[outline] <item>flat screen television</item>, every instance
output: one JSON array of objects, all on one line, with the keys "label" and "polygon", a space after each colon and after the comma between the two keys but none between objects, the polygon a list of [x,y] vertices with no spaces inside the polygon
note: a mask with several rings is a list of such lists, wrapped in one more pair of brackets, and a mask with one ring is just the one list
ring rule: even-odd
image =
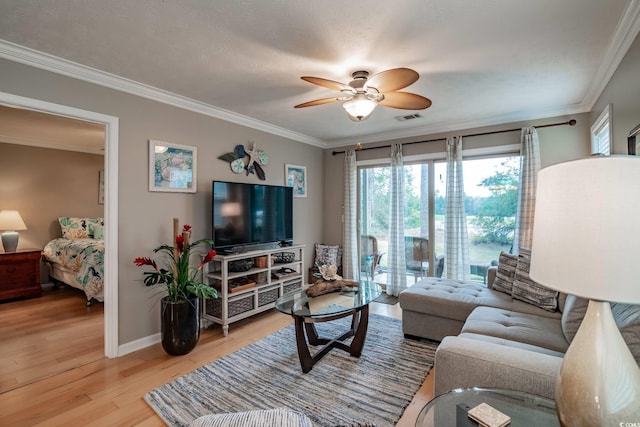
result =
[{"label": "flat screen television", "polygon": [[290,243],[293,239],[293,195],[291,187],[217,181],[212,181],[212,232],[213,246],[217,251],[226,252],[232,252],[235,248],[279,242]]}]

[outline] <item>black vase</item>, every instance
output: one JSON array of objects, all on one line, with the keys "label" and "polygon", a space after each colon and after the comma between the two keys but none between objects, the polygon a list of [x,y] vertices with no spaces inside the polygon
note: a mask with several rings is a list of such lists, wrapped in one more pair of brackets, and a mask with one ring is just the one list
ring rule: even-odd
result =
[{"label": "black vase", "polygon": [[195,298],[186,301],[170,302],[165,296],[161,301],[161,323],[162,345],[163,349],[170,355],[185,355],[192,351],[195,347],[199,339],[200,331],[199,300]]}]

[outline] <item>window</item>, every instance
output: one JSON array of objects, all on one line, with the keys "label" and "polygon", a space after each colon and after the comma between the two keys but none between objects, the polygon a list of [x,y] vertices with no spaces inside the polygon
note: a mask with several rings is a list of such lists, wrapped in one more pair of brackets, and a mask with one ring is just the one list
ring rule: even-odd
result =
[{"label": "window", "polygon": [[[497,263],[501,251],[511,252],[514,235],[520,168],[520,156],[501,156],[497,157],[478,158],[463,160],[463,171],[465,195],[465,210],[469,243],[470,271],[472,280],[485,281],[489,266]],[[446,163],[436,163],[435,168],[435,247],[436,253],[444,253],[445,245],[444,233],[447,171]]]},{"label": "window", "polygon": [[603,111],[591,127],[591,155],[603,155],[607,156],[611,154],[610,141],[612,140],[610,119],[611,107],[610,103]]}]

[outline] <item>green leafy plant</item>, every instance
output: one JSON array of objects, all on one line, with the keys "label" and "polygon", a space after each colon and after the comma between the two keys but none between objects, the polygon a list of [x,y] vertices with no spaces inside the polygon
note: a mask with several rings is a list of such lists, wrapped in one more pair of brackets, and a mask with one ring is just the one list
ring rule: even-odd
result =
[{"label": "green leafy plant", "polygon": [[191,233],[191,226],[184,225],[182,234],[176,235],[174,245],[162,245],[154,249],[153,253],[160,253],[166,262],[164,267],[159,267],[154,259],[143,257],[136,257],[133,263],[139,266],[151,266],[155,270],[144,272],[144,282],[146,286],[151,286],[162,284],[166,286],[168,301],[173,302],[190,300],[196,297],[201,298],[217,298],[217,293],[215,289],[201,282],[198,277],[204,265],[213,259],[216,254],[215,250],[209,250],[197,267],[192,267],[190,263],[192,252],[198,246],[204,244],[212,244],[211,239],[200,239],[190,244],[189,240]]}]

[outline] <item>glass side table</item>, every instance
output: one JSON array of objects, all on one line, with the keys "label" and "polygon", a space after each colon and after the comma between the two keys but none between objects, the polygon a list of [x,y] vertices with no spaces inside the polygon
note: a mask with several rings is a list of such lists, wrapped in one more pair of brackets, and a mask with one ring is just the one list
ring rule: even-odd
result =
[{"label": "glass side table", "polygon": [[419,414],[415,426],[419,427],[468,427],[475,426],[479,424],[467,417],[466,411],[459,409],[458,404],[466,404],[470,409],[484,402],[511,417],[511,422],[508,426],[517,427],[521,426],[532,427],[560,427],[556,412],[555,402],[547,398],[523,392],[500,389],[474,388],[465,389],[456,389],[436,397],[426,404]]}]

